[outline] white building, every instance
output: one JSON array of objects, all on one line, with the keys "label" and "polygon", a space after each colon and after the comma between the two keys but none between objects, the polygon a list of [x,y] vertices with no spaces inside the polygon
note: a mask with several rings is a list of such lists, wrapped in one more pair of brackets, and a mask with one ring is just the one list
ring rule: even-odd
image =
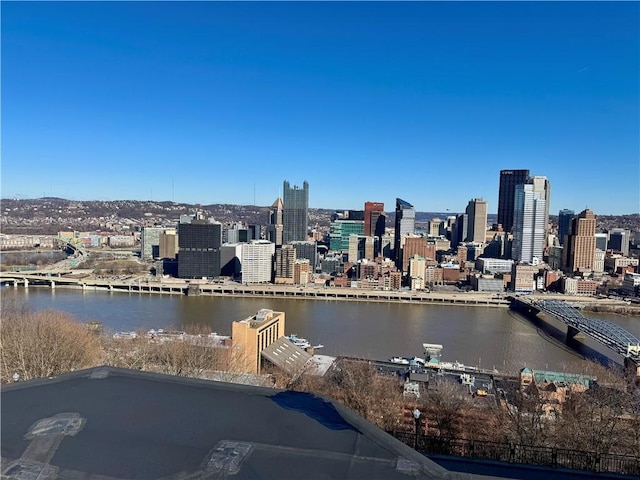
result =
[{"label": "white building", "polygon": [[596,273],[602,273],[604,272],[605,262],[605,251],[596,248],[594,255],[593,272]]},{"label": "white building", "polygon": [[518,262],[533,263],[535,258],[541,260],[543,256],[546,226],[546,202],[544,196],[544,191],[536,191],[533,184],[516,185],[515,196],[512,255],[513,260]]},{"label": "white building", "polygon": [[265,240],[254,240],[249,243],[242,244],[242,283],[246,284],[261,283],[270,283],[272,279],[273,263],[275,251],[275,244]]},{"label": "white building", "polygon": [[484,274],[489,273],[510,273],[512,269],[513,264],[513,260],[507,259],[485,258],[477,258],[476,261],[476,269],[480,271]]}]

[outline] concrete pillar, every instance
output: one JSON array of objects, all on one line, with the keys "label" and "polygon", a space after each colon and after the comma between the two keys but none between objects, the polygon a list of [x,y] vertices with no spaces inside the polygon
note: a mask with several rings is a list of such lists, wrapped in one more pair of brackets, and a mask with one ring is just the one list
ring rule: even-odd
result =
[{"label": "concrete pillar", "polygon": [[25,277],[24,282],[24,287],[27,288],[28,288],[29,284],[28,278],[27,280]]},{"label": "concrete pillar", "polygon": [[18,284],[18,281],[16,280],[14,280],[13,283],[14,288],[17,288]]},{"label": "concrete pillar", "polygon": [[568,326],[567,329],[567,342],[569,342],[575,339],[584,339],[585,337],[583,333],[579,330],[572,326]]},{"label": "concrete pillar", "polygon": [[50,282],[51,286],[51,290],[52,289],[54,290],[56,286],[55,282],[53,281]]}]

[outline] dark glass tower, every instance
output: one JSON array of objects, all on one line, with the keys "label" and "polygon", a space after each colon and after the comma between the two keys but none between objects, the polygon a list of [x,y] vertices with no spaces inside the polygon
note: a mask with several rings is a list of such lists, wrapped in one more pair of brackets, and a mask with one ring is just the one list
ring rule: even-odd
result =
[{"label": "dark glass tower", "polygon": [[283,245],[293,241],[307,241],[308,219],[308,202],[309,186],[307,181],[304,181],[302,189],[297,186],[291,187],[289,181],[284,181],[283,188]]},{"label": "dark glass tower", "polygon": [[220,258],[220,248],[222,241],[222,225],[218,223],[213,223],[203,220],[194,220],[190,223],[178,223],[178,242],[179,246],[178,261],[178,278],[208,278],[220,276],[221,271]]},{"label": "dark glass tower", "polygon": [[514,215],[515,190],[517,185],[527,183],[530,173],[528,169],[521,170],[500,170],[500,179],[498,205],[498,223],[501,224],[505,232],[511,232],[513,227]]},{"label": "dark glass tower", "polygon": [[575,211],[567,209],[563,209],[559,211],[558,220],[558,239],[560,244],[564,245],[565,240],[565,236],[568,235],[571,220],[575,215]]},{"label": "dark glass tower", "polygon": [[403,235],[415,233],[415,211],[414,206],[399,198],[396,199],[395,222],[394,255],[397,267],[402,268],[401,240]]}]

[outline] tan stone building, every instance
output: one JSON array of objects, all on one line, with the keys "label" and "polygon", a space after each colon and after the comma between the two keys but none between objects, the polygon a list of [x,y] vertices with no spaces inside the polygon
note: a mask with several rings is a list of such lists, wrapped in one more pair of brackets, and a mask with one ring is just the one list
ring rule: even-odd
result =
[{"label": "tan stone building", "polygon": [[232,361],[237,362],[242,372],[252,374],[261,374],[261,352],[279,338],[285,335],[285,312],[278,312],[268,309],[261,309],[255,315],[240,321],[232,322]]},{"label": "tan stone building", "polygon": [[576,216],[572,218],[569,227],[569,232],[563,254],[563,264],[565,272],[571,273],[580,272],[590,272],[594,270],[594,261],[596,246],[596,240],[595,236],[596,228],[596,215],[591,211],[587,209]]}]

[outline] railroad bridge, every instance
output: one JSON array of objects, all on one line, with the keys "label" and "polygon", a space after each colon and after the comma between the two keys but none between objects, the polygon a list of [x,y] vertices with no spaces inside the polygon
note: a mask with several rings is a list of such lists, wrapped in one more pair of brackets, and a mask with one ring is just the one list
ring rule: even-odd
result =
[{"label": "railroad bridge", "polygon": [[640,377],[640,340],[628,331],[616,324],[607,320],[584,316],[577,308],[562,300],[537,299],[519,296],[514,298],[512,305],[518,310],[523,310],[527,313],[536,315],[539,313],[543,313],[560,321],[567,325],[567,340],[571,340],[579,334],[587,335],[601,344],[625,358],[625,366],[635,368],[637,373]]}]

